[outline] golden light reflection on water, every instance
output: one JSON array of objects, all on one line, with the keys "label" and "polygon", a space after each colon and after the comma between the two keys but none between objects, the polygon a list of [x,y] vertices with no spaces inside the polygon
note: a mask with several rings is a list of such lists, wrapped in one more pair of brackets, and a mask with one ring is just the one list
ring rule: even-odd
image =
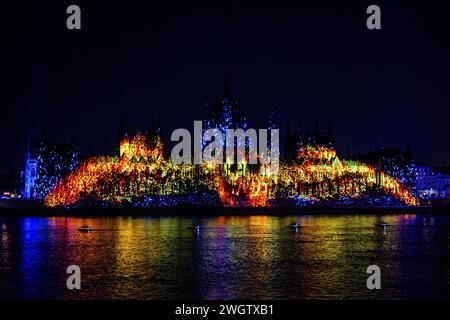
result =
[{"label": "golden light reflection on water", "polygon": [[[177,217],[28,218],[0,221],[2,228],[0,251],[2,281],[12,288],[0,292],[0,297],[6,292],[33,298],[36,291],[48,297],[83,299],[91,298],[116,299],[232,299],[294,299],[397,298],[421,295],[417,287],[426,286],[435,290],[426,291],[429,296],[448,294],[449,264],[449,229],[448,216],[394,215],[321,216],[251,216]],[[62,285],[48,285],[44,291],[34,288],[28,273],[42,275],[41,285],[47,281],[65,284],[65,268],[72,264],[80,265],[83,273],[83,289],[79,292],[67,292]],[[381,265],[383,272],[384,290],[375,292],[366,289],[367,267],[373,264]],[[76,230],[83,225],[89,225],[94,231],[86,233]],[[293,223],[300,223],[299,229],[287,227]],[[191,229],[193,225],[203,226],[198,232]],[[33,289],[21,292],[21,286]],[[379,226],[387,222],[387,227]]]}]

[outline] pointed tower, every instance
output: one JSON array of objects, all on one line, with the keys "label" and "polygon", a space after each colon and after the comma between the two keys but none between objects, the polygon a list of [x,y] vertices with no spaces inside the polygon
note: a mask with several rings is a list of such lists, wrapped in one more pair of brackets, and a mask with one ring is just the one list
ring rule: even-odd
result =
[{"label": "pointed tower", "polygon": [[30,149],[30,139],[28,136],[27,141],[27,162],[30,158],[30,154],[31,156]]},{"label": "pointed tower", "polygon": [[295,143],[296,143],[298,149],[303,146],[304,146],[305,142],[305,135],[303,129],[302,122],[302,118],[300,112],[297,117],[297,130],[294,134]]},{"label": "pointed tower", "polygon": [[204,120],[204,125],[205,129],[214,128],[219,128],[223,133],[229,128],[240,128],[244,129],[248,126],[242,109],[235,98],[231,96],[231,92],[228,78],[228,74],[226,74],[224,84],[224,91],[223,96],[218,98],[208,114]]},{"label": "pointed tower", "polygon": [[201,109],[203,118],[206,118],[208,114],[210,106],[209,105],[208,98],[209,97],[205,96],[202,105]]},{"label": "pointed tower", "polygon": [[409,138],[408,138],[405,154],[405,160],[406,162],[410,162],[412,159],[412,154],[410,142]]},{"label": "pointed tower", "polygon": [[346,150],[346,160],[350,160],[351,158],[351,153],[349,145],[347,145]]},{"label": "pointed tower", "polygon": [[228,99],[231,98],[231,92],[230,88],[228,75],[228,71],[225,72],[224,86],[223,97]]},{"label": "pointed tower", "polygon": [[127,124],[125,111],[123,109],[120,113],[119,118],[119,143],[122,138],[123,138],[126,133],[127,129]]},{"label": "pointed tower", "polygon": [[34,151],[32,156],[30,139],[28,137],[27,146],[27,155],[25,171],[24,184],[24,193],[23,195],[25,199],[32,199],[34,196],[35,180],[36,182],[37,176],[38,163],[37,159],[31,157],[34,157]]},{"label": "pointed tower", "polygon": [[115,154],[120,156],[121,155],[120,148],[121,141],[127,136],[127,130],[128,132],[126,117],[125,112],[126,111],[122,110],[119,115],[119,126],[116,144]]},{"label": "pointed tower", "polygon": [[335,143],[334,138],[332,127],[331,114],[329,115],[328,128],[328,134],[327,132],[328,138],[328,147],[333,148],[334,148]]},{"label": "pointed tower", "polygon": [[320,144],[320,135],[319,122],[320,121],[316,120],[315,132],[314,137],[314,145],[316,146]]},{"label": "pointed tower", "polygon": [[297,123],[298,121],[297,125],[299,134],[302,136],[302,139],[304,134],[302,123],[302,117],[300,113],[299,112]]},{"label": "pointed tower", "polygon": [[156,130],[156,112],[154,112],[152,119],[151,130],[150,129],[152,135]]},{"label": "pointed tower", "polygon": [[276,117],[276,116],[275,112],[271,111],[268,116],[268,121],[267,125],[268,129],[274,129],[278,128]]},{"label": "pointed tower", "polygon": [[294,143],[291,131],[290,125],[290,121],[288,119],[287,123],[285,140],[284,145],[284,158],[287,159],[292,159],[293,155],[295,151],[294,148]]},{"label": "pointed tower", "polygon": [[160,114],[158,111],[156,114],[155,130],[155,134],[158,136],[160,135],[161,127],[160,118]]}]

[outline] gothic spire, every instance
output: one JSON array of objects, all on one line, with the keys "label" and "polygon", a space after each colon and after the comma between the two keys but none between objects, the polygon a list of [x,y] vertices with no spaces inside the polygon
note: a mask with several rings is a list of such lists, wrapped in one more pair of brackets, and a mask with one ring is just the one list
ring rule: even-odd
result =
[{"label": "gothic spire", "polygon": [[300,113],[298,115],[298,130],[301,136],[302,134],[303,136],[302,118],[302,117]]},{"label": "gothic spire", "polygon": [[125,111],[122,109],[119,116],[119,139],[122,139],[126,132],[127,128],[127,123],[126,118]]},{"label": "gothic spire", "polygon": [[223,97],[226,98],[230,98],[231,96],[231,92],[229,84],[228,73],[228,71],[226,71],[225,74],[224,86],[224,90]]},{"label": "gothic spire", "polygon": [[286,137],[289,138],[291,138],[291,131],[290,126],[290,122],[288,119],[287,124]]},{"label": "gothic spire", "polygon": [[406,149],[405,156],[405,160],[407,161],[411,161],[412,159],[412,154],[410,142],[409,137],[408,139]]},{"label": "gothic spire", "polygon": [[294,143],[293,138],[291,132],[290,123],[289,119],[287,122],[286,131],[286,135],[284,143],[284,155],[285,159],[291,159],[295,151],[293,143]]},{"label": "gothic spire", "polygon": [[155,131],[156,135],[159,135],[160,134],[161,126],[160,119],[160,115],[158,111],[156,114],[156,122]]},{"label": "gothic spire", "polygon": [[331,114],[329,115],[328,128],[328,136],[329,146],[332,147],[334,146],[334,139],[332,127]]},{"label": "gothic spire", "polygon": [[320,135],[319,122],[317,119],[316,122],[315,135],[315,139],[314,143],[315,145],[319,144],[321,139],[320,140]]},{"label": "gothic spire", "polygon": [[275,112],[271,111],[268,116],[268,129],[273,129],[277,128],[276,117]]},{"label": "gothic spire", "polygon": [[27,160],[31,159],[30,158],[30,153],[31,155],[30,148],[30,138],[28,135],[27,142]]}]

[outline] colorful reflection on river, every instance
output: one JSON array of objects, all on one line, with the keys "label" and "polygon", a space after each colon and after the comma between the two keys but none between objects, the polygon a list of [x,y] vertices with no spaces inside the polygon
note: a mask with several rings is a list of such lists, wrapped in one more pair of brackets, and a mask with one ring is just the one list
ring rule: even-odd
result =
[{"label": "colorful reflection on river", "polygon": [[[83,218],[79,217],[44,218],[0,218],[0,298],[41,299],[366,299],[449,298],[450,276],[449,215],[363,215],[329,216],[317,215],[313,216],[226,216],[204,217],[124,217]],[[374,263],[382,268],[382,290],[369,291],[366,287],[366,268]],[[82,271],[82,290],[69,291],[66,287],[66,268],[73,264],[79,265]],[[85,224],[96,230],[87,234],[76,229]],[[204,227],[198,232],[188,228],[198,224]],[[300,223],[298,230],[286,227],[292,223]],[[387,222],[390,226],[386,228],[377,226],[377,222]]]}]

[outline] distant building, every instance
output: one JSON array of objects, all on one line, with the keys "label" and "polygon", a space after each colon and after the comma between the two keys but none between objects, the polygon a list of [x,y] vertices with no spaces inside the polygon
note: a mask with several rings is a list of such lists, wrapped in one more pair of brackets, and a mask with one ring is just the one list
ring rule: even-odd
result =
[{"label": "distant building", "polygon": [[418,196],[422,198],[441,198],[450,197],[450,167],[433,167],[427,164],[421,163],[416,164],[416,170],[415,175],[417,187]]},{"label": "distant building", "polygon": [[19,190],[20,176],[20,171],[16,169],[10,168],[6,168],[2,167],[0,170],[0,198],[10,199],[11,198],[16,198],[20,196]]},{"label": "distant building", "polygon": [[444,197],[449,198],[450,196],[450,167],[435,167],[434,170],[436,173],[436,184],[435,186],[439,193],[439,197]]}]

